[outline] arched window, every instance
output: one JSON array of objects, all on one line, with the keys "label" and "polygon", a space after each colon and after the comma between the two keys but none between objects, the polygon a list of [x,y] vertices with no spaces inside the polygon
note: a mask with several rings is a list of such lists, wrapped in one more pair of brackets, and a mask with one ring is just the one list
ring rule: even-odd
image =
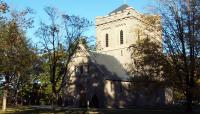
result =
[{"label": "arched window", "polygon": [[140,40],[140,30],[138,30],[138,40]]},{"label": "arched window", "polygon": [[120,34],[120,44],[123,44],[123,31],[121,29]]},{"label": "arched window", "polygon": [[84,72],[84,66],[82,65],[78,67],[80,68],[80,74],[83,74]]},{"label": "arched window", "polygon": [[109,34],[106,34],[105,39],[106,43],[105,41],[106,45],[107,48],[109,46],[108,35]]}]

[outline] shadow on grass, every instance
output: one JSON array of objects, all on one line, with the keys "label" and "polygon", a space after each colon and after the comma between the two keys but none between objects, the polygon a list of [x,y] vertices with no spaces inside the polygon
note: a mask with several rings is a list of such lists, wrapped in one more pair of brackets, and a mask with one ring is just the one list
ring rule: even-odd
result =
[{"label": "shadow on grass", "polygon": [[48,109],[35,108],[31,107],[16,107],[12,108],[9,108],[5,111],[7,112],[0,112],[0,114],[5,114],[3,113],[8,114],[104,114],[99,112],[98,112],[94,110],[90,111],[89,111],[86,109],[78,108],[68,109],[64,108]]},{"label": "shadow on grass", "polygon": [[[188,113],[183,111],[170,109],[166,109],[144,108],[146,109],[142,108],[124,109],[95,109],[77,108],[63,108],[49,109],[45,109],[29,107],[17,107],[13,108],[8,108],[8,111],[7,109],[6,114],[200,114],[196,112],[192,113]],[[1,111],[0,113],[2,113]]]}]

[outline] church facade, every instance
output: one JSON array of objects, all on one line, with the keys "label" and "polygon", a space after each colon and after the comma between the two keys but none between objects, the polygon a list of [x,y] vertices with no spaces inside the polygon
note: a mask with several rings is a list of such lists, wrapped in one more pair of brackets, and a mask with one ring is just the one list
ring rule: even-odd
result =
[{"label": "church facade", "polygon": [[[129,47],[136,42],[136,41],[146,37],[151,38],[162,43],[161,30],[159,29],[160,25],[160,17],[156,15],[147,15],[141,14],[128,5],[124,4],[107,15],[105,16],[100,16],[96,17],[96,51],[88,51],[84,45],[80,44],[78,52],[75,55],[70,65],[71,76],[68,80],[68,84],[65,91],[62,93],[65,97],[64,101],[66,106],[79,107],[84,107],[109,108],[127,108],[135,106],[149,106],[164,105],[172,102],[172,92],[164,86],[158,86],[151,82],[148,83],[136,82],[132,80],[135,76],[128,73],[129,69],[127,64],[130,64],[131,58],[131,52],[129,51]],[[147,24],[148,19],[154,19],[154,23],[151,25]]]}]

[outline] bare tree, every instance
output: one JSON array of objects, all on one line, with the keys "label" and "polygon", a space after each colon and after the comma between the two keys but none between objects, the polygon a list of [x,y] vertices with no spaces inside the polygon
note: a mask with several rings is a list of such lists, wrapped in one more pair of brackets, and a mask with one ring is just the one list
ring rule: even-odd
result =
[{"label": "bare tree", "polygon": [[7,12],[9,8],[6,2],[4,2],[1,0],[0,3],[0,12],[6,13],[6,10]]},{"label": "bare tree", "polygon": [[[147,39],[143,39],[137,42],[136,45],[133,45],[133,50],[134,52],[132,57],[136,59],[134,65],[135,70],[133,71],[142,75],[150,76],[151,77],[160,75],[156,73],[163,72],[162,77],[167,83],[172,85],[174,89],[180,91],[184,94],[186,101],[188,111],[192,111],[192,102],[195,91],[196,86],[200,76],[200,71],[199,73],[200,65],[199,61],[200,43],[200,0],[159,0],[160,6],[156,9],[161,16],[162,28],[162,40],[153,40],[158,42],[156,44]],[[149,27],[156,25],[154,20],[150,19],[150,17],[148,22],[145,27],[145,31],[154,32],[150,30],[155,30],[155,28],[149,29]],[[154,36],[148,38],[150,39],[156,39],[157,35],[155,33]],[[144,31],[142,35],[144,36]],[[163,49],[162,51],[159,49]]]},{"label": "bare tree", "polygon": [[[87,29],[90,25],[90,23],[87,19],[76,16],[71,15],[73,16],[65,15],[59,16],[57,15],[58,13],[57,9],[51,7],[47,7],[46,6],[45,11],[48,16],[50,20],[50,24],[48,25],[44,23],[41,23],[41,25],[37,32],[37,35],[43,39],[42,44],[43,50],[48,57],[48,60],[47,60],[49,67],[48,71],[49,73],[52,90],[52,107],[54,104],[56,100],[57,102],[59,94],[61,90],[66,84],[67,77],[70,75],[69,72],[69,64],[71,60],[77,49],[79,41],[83,34]],[[58,21],[59,21],[63,19],[63,23],[59,24]]]},{"label": "bare tree", "polygon": [[184,94],[186,98],[187,104],[187,109],[188,111],[192,111],[192,107],[193,93],[195,85],[200,75],[198,69],[199,71],[200,65],[199,67],[200,37],[200,1],[198,0],[159,0],[161,4],[159,5],[161,6],[158,10],[162,17],[163,36],[164,44],[164,50],[167,54],[168,59],[174,72],[174,79],[178,80],[176,81],[175,85],[178,85],[178,89],[181,89]]}]

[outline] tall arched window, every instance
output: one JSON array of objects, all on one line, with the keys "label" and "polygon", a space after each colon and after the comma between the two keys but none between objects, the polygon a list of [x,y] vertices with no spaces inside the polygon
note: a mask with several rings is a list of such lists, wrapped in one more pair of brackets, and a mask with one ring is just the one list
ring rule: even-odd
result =
[{"label": "tall arched window", "polygon": [[121,29],[120,34],[120,44],[123,44],[123,31]]},{"label": "tall arched window", "polygon": [[107,48],[109,46],[108,35],[109,34],[106,34],[105,39],[106,43],[105,41],[106,45]]}]

